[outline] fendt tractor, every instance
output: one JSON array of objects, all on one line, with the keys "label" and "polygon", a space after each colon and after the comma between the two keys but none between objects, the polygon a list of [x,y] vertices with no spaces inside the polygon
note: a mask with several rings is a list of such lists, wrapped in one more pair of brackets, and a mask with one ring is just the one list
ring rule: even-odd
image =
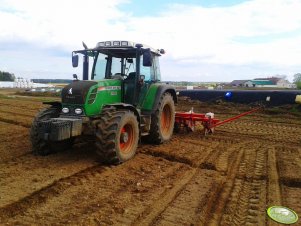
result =
[{"label": "fendt tractor", "polygon": [[[39,112],[33,122],[30,133],[33,152],[39,155],[47,155],[58,150],[71,148],[76,137],[92,136],[95,141],[95,148],[102,161],[112,164],[121,163],[130,159],[134,156],[139,142],[142,139],[152,143],[159,144],[169,140],[173,132],[175,117],[175,105],[177,98],[174,87],[161,82],[161,77],[158,57],[164,54],[164,49],[156,50],[147,46],[127,41],[105,41],[97,43],[95,48],[89,48],[83,43],[85,49],[72,52],[72,61],[73,67],[78,67],[79,59],[79,54],[82,54],[83,62],[83,80],[78,80],[77,75],[73,75],[74,79],[72,83],[63,88],[61,102],[46,102],[50,107]],[[93,61],[93,65],[89,65],[89,61]],[[92,73],[88,74],[91,68]]]}]

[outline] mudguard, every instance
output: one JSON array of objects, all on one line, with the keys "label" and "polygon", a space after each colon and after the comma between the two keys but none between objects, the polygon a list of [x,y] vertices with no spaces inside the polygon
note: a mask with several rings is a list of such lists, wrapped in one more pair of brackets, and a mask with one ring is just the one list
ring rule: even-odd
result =
[{"label": "mudguard", "polygon": [[171,94],[173,98],[175,104],[177,104],[177,97],[176,92],[174,87],[170,85],[161,85],[163,86],[159,86],[155,97],[156,97],[154,103],[152,111],[152,114],[158,107],[159,102],[163,94],[167,92]]},{"label": "mudguard", "polygon": [[115,103],[117,104],[113,104],[105,105],[104,108],[107,107],[108,107],[112,106],[118,109],[127,109],[133,112],[134,112],[134,113],[137,117],[139,124],[140,122],[140,114],[136,108],[132,105],[131,104],[119,103]]}]

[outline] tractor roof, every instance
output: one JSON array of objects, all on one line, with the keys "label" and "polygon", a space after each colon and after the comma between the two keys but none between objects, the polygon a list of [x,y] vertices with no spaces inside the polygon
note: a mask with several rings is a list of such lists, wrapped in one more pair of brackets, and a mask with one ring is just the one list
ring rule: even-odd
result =
[{"label": "tractor roof", "polygon": [[129,57],[134,58],[136,55],[136,50],[138,45],[140,45],[142,49],[150,49],[151,52],[158,56],[160,56],[166,52],[162,49],[157,49],[157,50],[146,45],[144,45],[136,43],[129,41],[116,40],[112,41],[106,41],[98,42],[95,48],[87,48],[84,50],[78,50],[73,52],[76,53],[80,53],[84,54],[86,52],[91,52],[98,51],[104,54],[111,55],[115,57],[121,58],[124,57]]},{"label": "tractor roof", "polygon": [[112,40],[110,41],[106,41],[98,42],[95,48],[96,50],[107,49],[113,50],[114,49],[124,49],[122,50],[131,49],[136,49],[138,44],[139,45],[140,45],[145,49],[149,48],[153,53],[160,56],[163,52],[159,49],[157,49],[157,50],[147,45],[142,44],[133,42],[131,41],[116,40]]}]

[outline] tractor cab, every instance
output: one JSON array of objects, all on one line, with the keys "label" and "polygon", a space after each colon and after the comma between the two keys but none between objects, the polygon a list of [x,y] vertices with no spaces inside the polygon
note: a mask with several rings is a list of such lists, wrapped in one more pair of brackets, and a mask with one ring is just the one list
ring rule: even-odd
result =
[{"label": "tractor cab", "polygon": [[[106,41],[97,43],[96,48],[76,51],[73,52],[72,59],[73,67],[77,67],[78,63],[78,53],[83,54],[83,80],[101,81],[102,80],[121,80],[122,93],[121,102],[134,105],[138,105],[140,100],[144,97],[150,85],[161,80],[160,70],[158,57],[165,52],[162,50],[156,50],[146,46],[127,41]],[[91,69],[91,73],[89,77],[89,69]],[[92,61],[91,65],[88,64]]]}]

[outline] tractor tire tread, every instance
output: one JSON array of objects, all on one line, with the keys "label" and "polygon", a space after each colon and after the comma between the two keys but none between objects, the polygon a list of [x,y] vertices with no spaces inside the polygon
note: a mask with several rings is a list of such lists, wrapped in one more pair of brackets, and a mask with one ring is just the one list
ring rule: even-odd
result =
[{"label": "tractor tire tread", "polygon": [[[149,135],[145,137],[147,142],[157,144],[161,144],[165,142],[166,141],[160,133],[160,119],[159,117],[161,108],[163,108],[162,105],[166,99],[169,99],[173,104],[173,115],[174,113],[174,103],[172,95],[170,93],[166,92],[161,96],[157,109],[156,109],[154,114],[152,114],[151,119],[151,124],[150,133]],[[171,130],[173,131],[173,125]]]},{"label": "tractor tire tread", "polygon": [[106,109],[106,107],[101,114],[99,118],[96,123],[96,151],[100,158],[101,162],[108,164],[118,164],[123,162],[118,156],[116,148],[116,138],[118,131],[119,124],[123,116],[130,111],[126,110],[118,110],[110,108]]},{"label": "tractor tire tread", "polygon": [[116,151],[115,150],[115,141],[114,139],[117,133],[118,122],[122,115],[122,112],[116,110],[108,109],[104,109],[103,113],[100,115],[100,119],[96,126],[96,144],[97,148],[96,151],[99,156],[100,156],[103,163],[112,164],[118,164],[119,162]]}]

